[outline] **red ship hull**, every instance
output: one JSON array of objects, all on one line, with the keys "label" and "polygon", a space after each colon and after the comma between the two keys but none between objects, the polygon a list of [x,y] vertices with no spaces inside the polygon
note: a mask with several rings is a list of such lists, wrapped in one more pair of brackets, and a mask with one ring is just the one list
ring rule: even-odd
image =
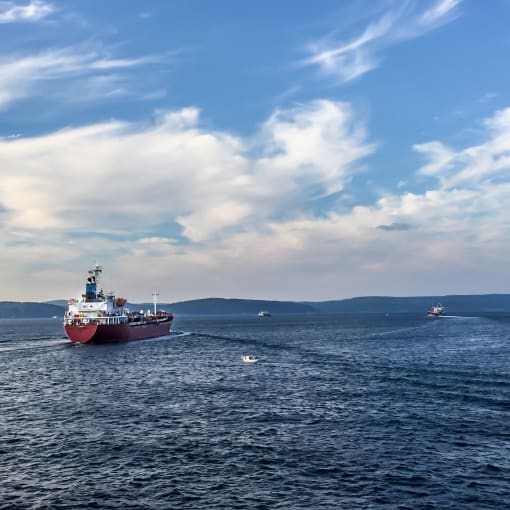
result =
[{"label": "red ship hull", "polygon": [[77,343],[99,343],[122,342],[160,337],[169,334],[172,320],[169,316],[169,319],[157,321],[135,322],[114,325],[96,324],[64,324],[65,333],[72,342]]}]

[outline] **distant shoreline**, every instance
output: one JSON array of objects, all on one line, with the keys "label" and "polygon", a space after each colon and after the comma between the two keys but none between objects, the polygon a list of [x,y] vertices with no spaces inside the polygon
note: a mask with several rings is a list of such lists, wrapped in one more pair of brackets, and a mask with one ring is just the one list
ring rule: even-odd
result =
[{"label": "distant shoreline", "polygon": [[[441,302],[446,308],[447,314],[464,313],[510,313],[510,294],[483,294],[475,295],[414,296],[410,297],[363,297],[315,302],[309,301],[288,301],[212,298],[208,298],[170,303],[162,303],[158,307],[182,316],[193,315],[256,315],[261,310],[267,310],[272,314],[300,314],[304,315],[340,313],[363,313],[367,314],[396,313],[425,313],[434,303]],[[0,318],[49,318],[62,316],[66,307],[67,300],[56,300],[47,302],[22,302],[6,301],[0,302]],[[128,303],[132,310],[152,308],[153,303]]]}]

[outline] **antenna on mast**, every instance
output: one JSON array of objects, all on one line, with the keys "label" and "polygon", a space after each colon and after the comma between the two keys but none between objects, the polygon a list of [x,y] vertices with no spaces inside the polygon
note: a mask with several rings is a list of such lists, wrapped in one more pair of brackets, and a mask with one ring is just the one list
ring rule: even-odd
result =
[{"label": "antenna on mast", "polygon": [[152,293],[154,306],[154,315],[156,315],[157,307],[157,298],[159,297],[159,293],[156,291]]}]

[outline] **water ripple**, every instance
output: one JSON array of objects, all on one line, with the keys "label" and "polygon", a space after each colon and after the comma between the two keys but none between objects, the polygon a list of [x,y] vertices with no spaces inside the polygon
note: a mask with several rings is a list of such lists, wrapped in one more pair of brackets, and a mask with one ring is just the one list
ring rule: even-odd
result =
[{"label": "water ripple", "polygon": [[[178,317],[178,332],[167,337],[125,344],[76,347],[63,340],[59,321],[3,321],[0,337],[0,480],[0,509],[238,509],[339,509],[507,509],[510,502],[510,431],[508,424],[510,405],[510,331],[507,318],[494,317],[432,321],[413,315],[374,316],[272,317],[270,321],[241,317]],[[263,360],[253,366],[242,363],[242,354],[255,354]]]}]

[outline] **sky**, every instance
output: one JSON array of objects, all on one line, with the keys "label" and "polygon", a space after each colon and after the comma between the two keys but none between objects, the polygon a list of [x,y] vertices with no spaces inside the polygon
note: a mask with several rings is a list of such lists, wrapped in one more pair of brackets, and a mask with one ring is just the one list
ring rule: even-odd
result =
[{"label": "sky", "polygon": [[234,0],[108,0],[0,0],[0,258],[2,281],[0,300],[41,301],[79,296],[88,270],[97,262],[104,267],[102,286],[133,301],[149,301],[156,289],[163,303],[210,297],[314,301],[376,295],[392,296],[503,293],[510,292],[508,255],[510,251],[510,31],[510,0],[441,0],[260,0],[251,3]]}]

